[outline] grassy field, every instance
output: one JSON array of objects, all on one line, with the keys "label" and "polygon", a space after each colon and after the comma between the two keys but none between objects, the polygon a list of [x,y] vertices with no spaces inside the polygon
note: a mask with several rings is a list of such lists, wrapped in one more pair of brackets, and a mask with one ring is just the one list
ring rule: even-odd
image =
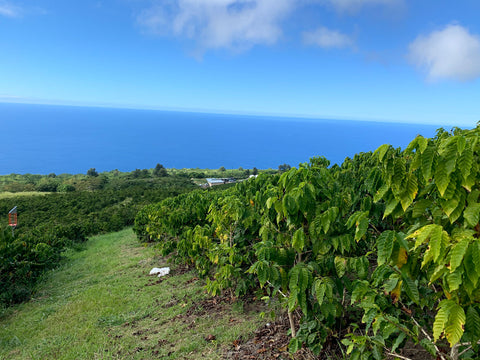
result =
[{"label": "grassy field", "polygon": [[61,267],[47,273],[34,296],[29,302],[0,311],[0,359],[206,359],[222,359],[222,353],[241,337],[248,338],[261,322],[257,309],[250,310],[242,303],[210,298],[204,291],[202,282],[191,273],[173,269],[171,274],[163,278],[152,277],[147,274],[153,266],[160,267],[166,265],[165,260],[156,257],[152,249],[139,246],[132,231],[128,229],[120,232],[91,238],[81,249],[67,251],[67,259]]},{"label": "grassy field", "polygon": [[14,193],[10,192],[0,192],[0,200],[3,199],[21,196],[26,196],[24,197],[33,196],[43,196],[50,193],[46,192],[40,192],[34,191],[30,191],[28,192],[18,192]]}]

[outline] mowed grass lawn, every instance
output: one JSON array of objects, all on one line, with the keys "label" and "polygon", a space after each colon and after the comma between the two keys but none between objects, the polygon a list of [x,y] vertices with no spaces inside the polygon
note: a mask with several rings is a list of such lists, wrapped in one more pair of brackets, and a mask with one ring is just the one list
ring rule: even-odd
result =
[{"label": "mowed grass lawn", "polygon": [[173,268],[171,274],[163,278],[147,276],[152,267],[168,266],[165,260],[156,256],[151,248],[141,247],[130,228],[123,231],[91,238],[80,250],[68,250],[65,261],[58,269],[48,272],[34,296],[29,302],[0,311],[0,359],[216,359],[223,358],[223,354],[238,338],[248,338],[261,323],[257,311],[247,312],[241,302],[224,302],[211,299],[204,291],[202,281],[196,278],[194,273],[177,271]]}]

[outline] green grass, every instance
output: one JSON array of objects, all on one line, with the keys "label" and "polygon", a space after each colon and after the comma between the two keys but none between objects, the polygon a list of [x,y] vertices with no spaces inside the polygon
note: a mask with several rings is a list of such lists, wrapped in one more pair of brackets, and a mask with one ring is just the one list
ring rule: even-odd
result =
[{"label": "green grass", "polygon": [[[221,352],[240,336],[247,337],[258,327],[261,321],[256,312],[246,313],[240,303],[215,305],[215,311],[203,311],[213,302],[203,289],[203,283],[191,273],[175,274],[175,270],[165,278],[149,277],[148,273],[152,267],[166,265],[165,260],[156,257],[152,249],[139,246],[132,231],[130,229],[115,233],[91,238],[81,250],[69,250],[64,264],[56,270],[48,272],[34,296],[29,302],[0,311],[0,359],[161,359],[218,359],[222,357]],[[207,335],[214,335],[215,341],[205,341]]]},{"label": "green grass", "polygon": [[0,200],[14,197],[23,196],[43,196],[51,193],[45,192],[30,191],[22,192],[10,192],[6,191],[8,192],[0,192]]}]

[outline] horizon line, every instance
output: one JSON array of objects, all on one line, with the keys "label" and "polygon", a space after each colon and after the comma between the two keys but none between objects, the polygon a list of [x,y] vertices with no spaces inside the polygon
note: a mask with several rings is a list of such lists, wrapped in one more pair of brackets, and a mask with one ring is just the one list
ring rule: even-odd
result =
[{"label": "horizon line", "polygon": [[192,108],[159,106],[130,104],[106,103],[96,103],[56,100],[50,100],[0,95],[0,104],[16,104],[33,105],[56,106],[90,108],[115,109],[122,110],[156,111],[194,113],[221,115],[253,116],[269,118],[274,117],[280,120],[293,120],[291,119],[314,121],[329,120],[382,123],[439,126],[452,126],[450,127],[460,126],[475,127],[478,121],[475,121],[473,125],[465,123],[457,124],[446,122],[441,122],[435,123],[424,121],[415,121],[390,118],[366,117],[358,117],[354,118],[340,115],[328,115],[300,113],[281,113],[257,111],[228,110],[224,109]]}]

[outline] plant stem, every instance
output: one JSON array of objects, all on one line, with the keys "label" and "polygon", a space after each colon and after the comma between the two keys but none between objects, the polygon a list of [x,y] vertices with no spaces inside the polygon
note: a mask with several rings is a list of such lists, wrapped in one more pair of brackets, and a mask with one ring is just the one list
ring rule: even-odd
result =
[{"label": "plant stem", "polygon": [[288,316],[290,324],[291,330],[291,334],[292,338],[295,338],[296,336],[295,325],[293,315],[294,314],[290,311],[288,311]]},{"label": "plant stem", "polygon": [[400,355],[393,353],[389,352],[386,354],[400,359],[407,360],[413,360],[411,359]]}]

